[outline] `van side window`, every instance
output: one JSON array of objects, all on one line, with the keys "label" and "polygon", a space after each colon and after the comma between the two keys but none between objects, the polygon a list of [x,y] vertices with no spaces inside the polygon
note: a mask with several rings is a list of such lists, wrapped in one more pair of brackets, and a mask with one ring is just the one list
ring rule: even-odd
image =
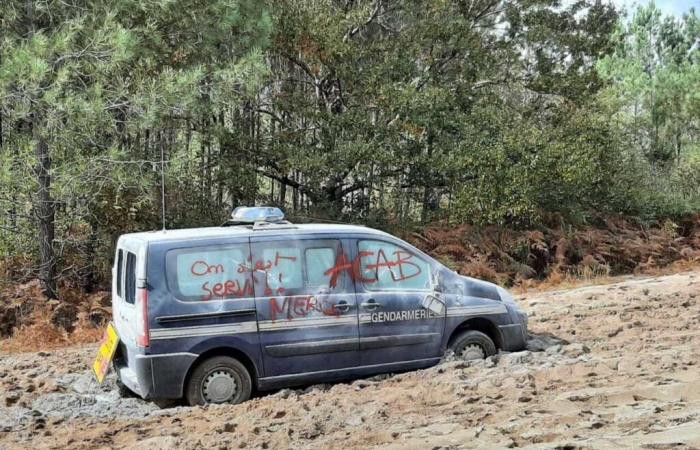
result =
[{"label": "van side window", "polygon": [[117,272],[116,273],[116,292],[118,297],[122,298],[123,270],[123,250],[119,249],[118,251],[116,265]]},{"label": "van side window", "polygon": [[359,240],[358,247],[361,262],[360,267],[362,283],[365,289],[374,291],[389,290],[426,290],[430,288],[430,265],[419,257],[408,250],[387,242],[370,240]]},{"label": "van side window", "polygon": [[277,291],[281,288],[286,290],[299,289],[303,287],[303,277],[301,261],[301,251],[298,247],[274,246],[262,249],[262,259],[265,265],[264,269],[267,274],[268,281],[268,285],[273,291]]},{"label": "van side window", "polygon": [[307,276],[307,282],[309,286],[320,286],[325,287],[329,285],[330,280],[330,276],[324,273],[335,265],[336,253],[334,248],[326,247],[314,247],[305,249],[305,269]]},{"label": "van side window", "polygon": [[171,250],[166,254],[166,266],[168,287],[180,299],[186,301],[203,301],[229,299],[253,298],[253,285],[250,270],[250,258],[247,244],[235,244],[210,247],[199,247]]},{"label": "van side window", "polygon": [[294,241],[286,240],[253,243],[254,270],[254,278],[258,291],[258,295],[269,296],[313,295],[323,291],[330,292],[344,292],[347,288],[343,272],[333,277],[333,270],[337,256],[342,253],[340,241],[327,239],[317,240],[310,239]]},{"label": "van side window", "polygon": [[136,278],[136,255],[130,252],[127,252],[126,267],[125,292],[125,300],[127,303],[134,304],[135,302]]}]

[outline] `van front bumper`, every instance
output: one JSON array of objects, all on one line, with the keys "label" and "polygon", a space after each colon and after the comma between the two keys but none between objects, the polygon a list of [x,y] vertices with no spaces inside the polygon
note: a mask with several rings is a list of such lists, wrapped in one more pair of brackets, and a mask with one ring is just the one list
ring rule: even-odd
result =
[{"label": "van front bumper", "polygon": [[528,336],[528,317],[523,311],[513,308],[511,311],[511,318],[513,319],[513,323],[508,325],[502,325],[498,327],[501,335],[502,345],[503,350],[510,351],[519,351],[526,348]]},{"label": "van front bumper", "polygon": [[144,399],[163,398],[182,398],[184,386],[188,370],[199,355],[191,353],[174,353],[159,355],[149,355],[135,354],[126,349],[127,354],[115,359],[115,367],[118,378],[130,390]]}]

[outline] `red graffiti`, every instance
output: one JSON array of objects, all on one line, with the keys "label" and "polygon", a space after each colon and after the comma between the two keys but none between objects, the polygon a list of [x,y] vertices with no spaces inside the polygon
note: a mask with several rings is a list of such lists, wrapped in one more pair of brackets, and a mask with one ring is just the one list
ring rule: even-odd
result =
[{"label": "red graffiti", "polygon": [[[269,296],[273,295],[273,290],[269,285],[269,283],[267,277],[265,279],[264,296]],[[280,286],[276,290],[277,295],[282,295],[286,292],[285,291],[284,287]]]},{"label": "red graffiti", "polygon": [[224,298],[252,296],[254,295],[253,290],[253,285],[250,279],[247,279],[242,287],[239,280],[228,280],[214,284],[210,289],[208,281],[203,284],[202,288],[207,294],[202,296],[202,300],[206,301],[215,298]]},{"label": "red graffiti", "polygon": [[[289,260],[295,262],[298,258],[295,256],[287,256],[280,254],[278,250],[275,254],[274,261],[268,259],[266,261],[261,259],[257,260],[252,264],[252,256],[249,256],[248,261],[250,261],[254,271],[266,271],[279,266],[281,260]],[[238,273],[243,273],[251,271],[251,268],[245,263],[239,263],[237,270]]]},{"label": "red graffiti", "polygon": [[305,317],[316,312],[318,312],[326,316],[338,316],[341,314],[328,299],[320,299],[314,296],[300,296],[298,297],[285,297],[280,304],[277,298],[270,298],[269,305],[270,317],[272,321],[277,321],[279,316],[289,321],[299,317]]},{"label": "red graffiti", "polygon": [[[285,291],[284,286],[279,286],[275,291],[270,287],[269,282],[270,270],[279,266],[282,260],[288,260],[294,262],[298,261],[296,256],[288,256],[281,254],[276,250],[274,260],[257,260],[254,264],[254,270],[257,272],[264,272],[264,296],[279,295],[284,295]],[[282,284],[284,276],[282,272],[278,272],[277,276],[279,284]]]},{"label": "red graffiti", "polygon": [[224,273],[224,268],[222,264],[211,265],[205,261],[199,260],[193,263],[190,269],[191,273],[196,276],[202,276],[207,275],[212,273],[217,274]]},{"label": "red graffiti", "polygon": [[[331,276],[329,286],[333,288],[337,287],[338,279],[342,273],[347,272],[353,281],[368,284],[374,283],[378,281],[379,269],[385,267],[389,269],[393,282],[400,282],[418,276],[421,272],[420,266],[411,261],[414,255],[404,251],[398,250],[392,253],[396,256],[396,260],[389,260],[383,250],[379,249],[375,262],[364,266],[366,270],[374,271],[374,278],[368,278],[362,275],[363,258],[374,256],[375,253],[370,251],[360,251],[355,259],[351,263],[344,253],[339,254],[334,266],[324,272],[324,276]],[[404,266],[412,267],[416,270],[412,273],[404,273]],[[394,268],[398,268],[398,274],[394,273]]]},{"label": "red graffiti", "polygon": [[[413,257],[413,254],[404,251],[398,250],[392,253],[397,257],[395,261],[388,260],[383,250],[381,248],[377,254],[376,264],[367,264],[366,269],[375,271],[375,282],[378,277],[378,272],[380,268],[384,267],[388,268],[394,282],[400,282],[415,277],[421,273],[421,267],[409,260]],[[404,266],[406,265],[414,268],[416,271],[409,275],[404,273]],[[399,271],[398,277],[394,272],[393,267],[398,267]],[[406,256],[402,259],[402,254]],[[379,261],[383,258],[383,262]]]},{"label": "red graffiti", "polygon": [[373,255],[373,252],[360,252],[354,261],[350,262],[344,252],[341,252],[336,259],[335,266],[323,272],[325,276],[330,276],[329,287],[333,288],[337,287],[338,279],[343,272],[348,272],[352,280],[367,283],[375,282],[377,280],[362,277],[361,270],[361,257]]},{"label": "red graffiti", "polygon": [[[379,269],[387,268],[393,282],[400,282],[421,275],[421,266],[413,261],[414,254],[401,250],[393,251],[389,258],[383,248],[376,251],[360,251],[352,262],[343,251],[337,255],[334,266],[324,271],[323,275],[329,277],[329,288],[337,288],[340,277],[345,273],[355,282],[367,284],[379,282]],[[252,254],[247,258],[248,262],[239,263],[236,273],[243,274],[252,273],[256,283],[260,281],[259,275],[264,278],[263,289],[265,296],[284,296],[286,291],[283,285],[285,277],[281,271],[275,274],[269,273],[273,269],[279,267],[284,260],[290,261],[293,267],[297,262],[298,257],[281,254],[277,250],[273,259],[253,261]],[[201,286],[204,292],[203,299],[254,296],[252,279],[247,279],[242,287],[238,280],[223,281],[210,286],[207,281]],[[203,260],[193,262],[190,271],[194,276],[203,276],[211,274],[224,274],[223,264],[210,264]],[[286,308],[297,316],[302,316],[313,310],[319,311],[325,314],[335,315],[335,310],[307,303],[302,304],[300,300],[295,299],[293,305]],[[273,297],[270,306],[273,316],[283,311],[288,300],[280,307]],[[276,277],[278,286],[275,290],[270,286],[270,276]]]},{"label": "red graffiti", "polygon": [[279,252],[276,252],[274,265],[276,268],[279,264],[281,262],[279,261],[284,259],[296,262],[297,258],[298,257],[292,256],[286,256],[282,255],[281,256]]}]

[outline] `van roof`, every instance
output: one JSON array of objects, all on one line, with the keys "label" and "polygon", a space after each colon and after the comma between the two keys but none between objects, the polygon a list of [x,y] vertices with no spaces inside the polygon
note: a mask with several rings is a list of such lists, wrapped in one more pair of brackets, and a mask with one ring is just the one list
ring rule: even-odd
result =
[{"label": "van roof", "polygon": [[379,230],[357,225],[323,224],[295,224],[283,226],[272,226],[262,229],[254,229],[250,226],[227,226],[164,230],[124,234],[119,238],[119,242],[136,240],[148,243],[202,239],[231,236],[238,237],[300,235],[327,234],[335,234],[339,235],[350,234],[370,234],[387,237],[394,237],[389,234]]}]

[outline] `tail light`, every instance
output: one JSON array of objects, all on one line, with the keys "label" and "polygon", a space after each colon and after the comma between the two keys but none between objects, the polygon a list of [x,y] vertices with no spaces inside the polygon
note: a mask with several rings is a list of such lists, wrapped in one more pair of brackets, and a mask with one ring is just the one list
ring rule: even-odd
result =
[{"label": "tail light", "polygon": [[139,347],[149,347],[150,343],[149,318],[148,317],[148,294],[147,283],[144,282],[140,283],[136,290],[136,302],[135,306],[136,312],[136,325],[137,331],[136,342]]}]

